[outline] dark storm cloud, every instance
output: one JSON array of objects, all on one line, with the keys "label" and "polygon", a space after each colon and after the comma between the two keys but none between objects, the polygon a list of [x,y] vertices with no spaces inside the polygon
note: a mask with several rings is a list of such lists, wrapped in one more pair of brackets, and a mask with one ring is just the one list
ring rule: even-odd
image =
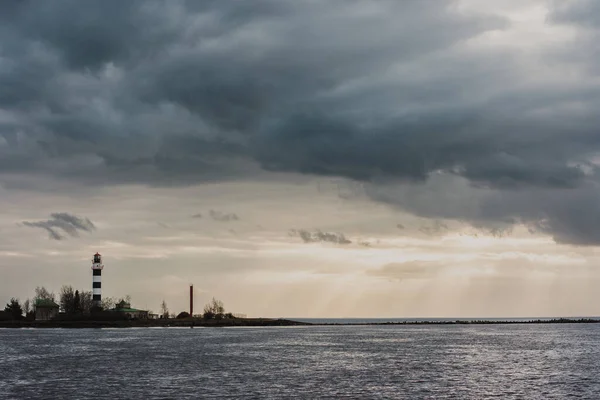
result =
[{"label": "dark storm cloud", "polygon": [[574,24],[586,27],[596,28],[600,28],[600,3],[594,0],[581,0],[568,2],[557,0],[552,1],[553,9],[549,16],[552,21],[555,22],[569,24]]},{"label": "dark storm cloud", "polygon": [[95,225],[87,218],[83,218],[67,213],[52,213],[50,219],[42,221],[33,221],[35,222],[24,221],[23,225],[30,227],[45,229],[48,233],[50,238],[56,240],[62,240],[67,237],[59,231],[62,231],[72,237],[78,237],[80,231],[86,232],[90,232],[96,229]]},{"label": "dark storm cloud", "polygon": [[596,245],[600,243],[600,184],[593,182],[587,182],[576,189],[531,188],[527,190],[511,190],[505,191],[471,186],[464,178],[439,175],[431,179],[425,184],[399,185],[373,185],[367,188],[368,195],[379,201],[387,203],[421,217],[467,221],[483,232],[497,236],[509,235],[513,224],[524,224],[530,231],[551,235],[557,242],[576,245]]},{"label": "dark storm cloud", "polygon": [[[301,2],[260,0],[252,3],[211,1],[57,1],[53,3],[3,0],[0,23],[0,182],[20,173],[89,184],[137,183],[166,186],[256,177],[262,170],[346,177],[373,185],[424,183],[438,172],[465,178],[472,186],[516,199],[508,211],[477,205],[475,211],[457,212],[444,203],[412,205],[409,197],[393,199],[369,189],[371,196],[433,218],[443,215],[472,222],[524,221],[560,240],[596,244],[600,228],[585,227],[569,204],[546,205],[543,216],[530,210],[531,197],[543,192],[560,200],[573,196],[596,196],[595,170],[589,158],[600,149],[597,132],[600,91],[588,83],[592,75],[559,85],[561,73],[540,84],[529,84],[532,72],[524,69],[523,54],[490,45],[473,50],[473,39],[487,32],[511,29],[510,22],[500,17],[463,12],[455,1],[441,0],[436,2],[356,1]],[[547,23],[597,29],[594,0],[573,3],[553,2]],[[577,53],[563,48],[552,51],[545,65],[561,65],[571,60],[585,64],[587,74],[598,64],[590,36]],[[595,202],[580,200],[590,211],[595,214]]]},{"label": "dark storm cloud", "polygon": [[[161,46],[177,38],[181,34],[180,29],[169,23],[168,19],[171,14],[168,6],[163,2],[147,2],[136,0],[125,2],[113,0],[91,2],[85,6],[75,0],[60,0],[53,4],[47,3],[38,3],[30,1],[4,0],[2,4],[3,8],[3,15],[0,19],[6,32],[33,42],[39,42],[58,53],[68,67],[76,69],[99,68],[106,62],[125,62],[149,55],[160,50]],[[177,4],[171,11],[176,13]]]},{"label": "dark storm cloud", "polygon": [[[560,26],[565,26],[576,29],[576,46],[570,46],[566,49],[562,49],[556,56],[556,59],[566,58],[572,63],[586,69],[593,76],[597,76],[600,72],[600,50],[597,45],[600,38],[600,5],[597,1],[589,0],[585,0],[565,2],[554,0],[552,4],[554,7],[552,11],[548,16],[549,20]],[[590,91],[596,96],[595,102],[597,105],[597,91],[595,88]],[[580,90],[580,96],[584,96],[586,91]]]},{"label": "dark storm cloud", "polygon": [[293,229],[288,233],[292,236],[300,237],[303,241],[305,243],[326,242],[345,245],[350,244],[353,242],[351,240],[347,239],[343,233],[331,232],[323,232],[319,230],[312,232],[305,230],[301,229],[297,230]]},{"label": "dark storm cloud", "polygon": [[[13,129],[27,132],[29,149],[10,160],[13,169],[35,168],[57,176],[96,181],[98,173],[110,181],[141,182],[160,184],[226,179],[245,174],[255,163],[271,169],[339,175],[366,179],[379,172],[423,177],[423,170],[414,171],[417,157],[395,166],[390,154],[385,156],[384,167],[370,165],[368,153],[356,160],[355,149],[364,143],[354,122],[333,118],[363,96],[360,92],[345,99],[327,99],[327,94],[353,81],[382,72],[395,63],[411,61],[500,24],[496,19],[467,17],[444,7],[449,1],[432,8],[416,1],[400,7],[394,2],[383,2],[374,7],[368,2],[355,1],[340,12],[341,3],[327,4],[260,1],[250,7],[219,2],[165,2],[161,1],[93,2],[88,6],[76,1],[62,1],[49,5],[13,1],[4,16],[2,47],[5,64],[0,71],[0,81],[5,83],[1,101],[6,110],[18,110],[23,119]],[[57,157],[77,165],[80,156],[97,161],[88,168],[68,169]],[[303,135],[307,129],[317,136],[296,149],[294,135]],[[304,117],[296,111],[305,110],[309,114],[330,108],[331,122],[320,116]],[[335,141],[354,132],[354,142],[337,151]],[[333,145],[318,152],[329,161],[323,162],[310,146]],[[381,148],[375,141],[366,140],[372,154]],[[330,125],[348,132],[317,131]],[[420,29],[427,33],[414,38],[413,30]]]}]

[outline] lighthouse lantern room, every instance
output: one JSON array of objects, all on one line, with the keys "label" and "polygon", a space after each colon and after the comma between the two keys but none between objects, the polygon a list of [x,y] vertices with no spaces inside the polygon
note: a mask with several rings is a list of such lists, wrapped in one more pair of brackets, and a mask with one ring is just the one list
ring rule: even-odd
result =
[{"label": "lighthouse lantern room", "polygon": [[96,253],[93,257],[92,263],[93,279],[92,296],[93,294],[93,304],[96,308],[101,306],[101,274],[104,267],[102,263],[102,258],[100,254]]}]

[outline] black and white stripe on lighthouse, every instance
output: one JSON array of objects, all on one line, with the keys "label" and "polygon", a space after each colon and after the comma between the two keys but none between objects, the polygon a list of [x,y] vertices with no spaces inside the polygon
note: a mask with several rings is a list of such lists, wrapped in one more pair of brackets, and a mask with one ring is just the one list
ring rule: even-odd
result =
[{"label": "black and white stripe on lighthouse", "polygon": [[101,255],[98,253],[96,253],[93,258],[92,262],[93,280],[92,294],[93,296],[93,307],[101,307],[101,275],[103,267]]}]

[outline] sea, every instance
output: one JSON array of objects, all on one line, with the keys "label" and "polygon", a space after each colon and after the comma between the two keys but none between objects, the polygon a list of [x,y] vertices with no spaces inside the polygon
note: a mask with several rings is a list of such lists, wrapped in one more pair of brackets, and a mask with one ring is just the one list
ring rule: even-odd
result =
[{"label": "sea", "polygon": [[204,398],[279,399],[327,399],[331,398],[372,399],[600,399],[600,324],[566,324],[466,325],[409,325],[327,326],[208,328],[56,329],[0,329],[0,399],[200,399]]}]

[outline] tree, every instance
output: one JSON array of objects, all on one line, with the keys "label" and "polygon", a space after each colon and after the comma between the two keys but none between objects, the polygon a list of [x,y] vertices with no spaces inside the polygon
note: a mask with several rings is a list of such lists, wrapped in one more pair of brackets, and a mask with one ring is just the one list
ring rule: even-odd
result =
[{"label": "tree", "polygon": [[54,302],[55,300],[55,296],[53,292],[49,292],[46,288],[42,286],[43,287],[36,287],[35,291],[35,295],[33,299],[33,306],[35,307],[36,304],[41,300],[50,300]]},{"label": "tree", "polygon": [[184,311],[180,313],[175,317],[178,319],[183,319],[191,317],[189,316],[191,315],[187,312]]},{"label": "tree", "polygon": [[59,297],[59,303],[61,310],[65,313],[70,315],[76,313],[75,304],[75,291],[72,286],[68,285],[63,285],[60,292]]},{"label": "tree", "polygon": [[26,299],[23,304],[23,311],[27,319],[35,319],[34,306],[33,301],[29,299]]},{"label": "tree", "polygon": [[83,313],[81,312],[89,313],[92,306],[92,294],[89,292],[74,290],[73,286],[64,285],[61,289],[59,296],[59,301],[62,311],[69,315]]},{"label": "tree", "polygon": [[80,303],[81,311],[84,313],[88,314],[91,312],[93,305],[93,301],[92,292],[90,291],[83,291],[79,293],[80,299]]},{"label": "tree", "polygon": [[111,297],[105,297],[107,298],[102,298],[101,303],[102,308],[105,310],[109,310],[115,308],[117,302],[115,298]]},{"label": "tree", "polygon": [[79,292],[77,289],[75,292],[73,303],[74,312],[77,313],[81,313],[82,309],[81,308],[81,301],[80,297]]},{"label": "tree", "polygon": [[49,300],[55,301],[55,293],[48,291],[45,287],[41,286],[43,287],[36,287],[35,292],[35,297],[36,299]]},{"label": "tree", "polygon": [[26,315],[30,313],[31,311],[31,303],[30,299],[26,299],[24,303],[23,304],[23,310],[25,314]]},{"label": "tree", "polygon": [[4,311],[10,314],[12,319],[14,320],[18,320],[22,319],[23,315],[23,310],[18,300],[19,299],[11,298],[10,302],[5,307]]},{"label": "tree", "polygon": [[224,314],[225,310],[223,303],[223,302],[213,297],[211,301],[207,304],[205,305],[204,310],[204,314],[211,314],[211,312],[213,316],[221,316]]},{"label": "tree", "polygon": [[161,317],[164,318],[169,318],[169,310],[166,302],[163,298],[160,309],[161,309]]}]

